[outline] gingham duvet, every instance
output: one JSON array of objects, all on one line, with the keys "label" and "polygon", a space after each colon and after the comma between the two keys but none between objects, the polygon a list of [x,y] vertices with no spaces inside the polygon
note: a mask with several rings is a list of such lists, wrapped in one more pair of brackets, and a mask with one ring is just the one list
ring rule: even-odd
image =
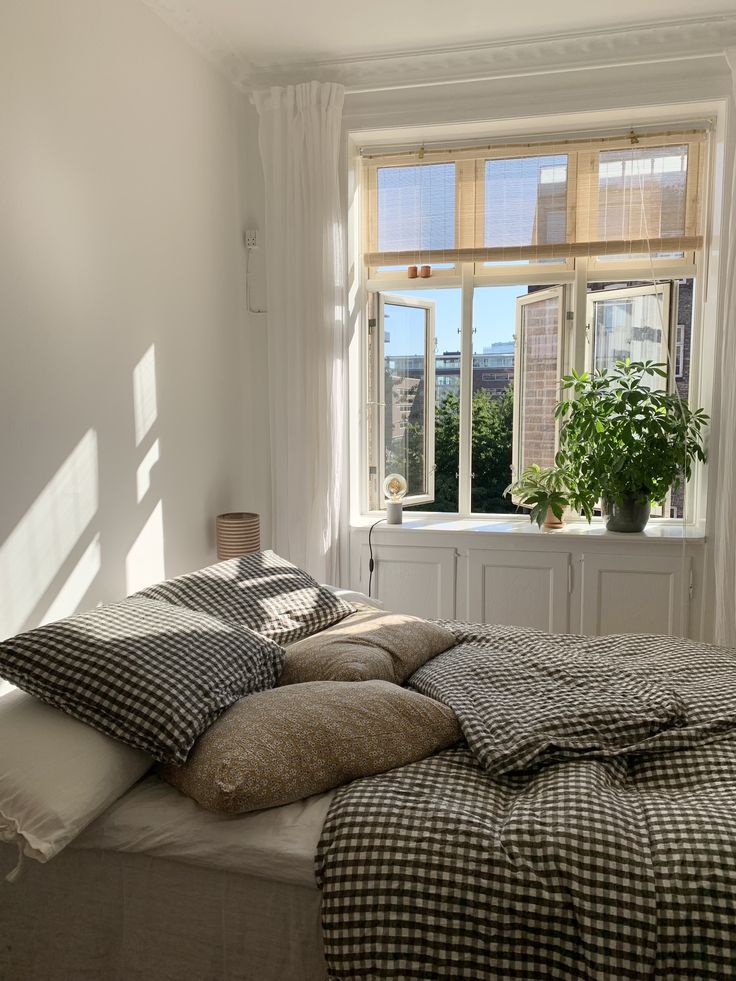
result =
[{"label": "gingham duvet", "polygon": [[456,632],[459,646],[428,663],[410,679],[413,687],[454,707],[467,741],[426,760],[347,785],[336,794],[324,826],[316,860],[322,903],[323,939],[331,979],[502,981],[509,979],[719,979],[736,977],[736,652],[669,638],[636,635],[590,638],[548,635],[516,628],[444,623]]}]

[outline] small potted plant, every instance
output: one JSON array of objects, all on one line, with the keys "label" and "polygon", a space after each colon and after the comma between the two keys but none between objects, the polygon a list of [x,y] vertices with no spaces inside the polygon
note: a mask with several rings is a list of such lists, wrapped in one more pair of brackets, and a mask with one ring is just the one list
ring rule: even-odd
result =
[{"label": "small potted plant", "polygon": [[570,495],[564,473],[560,467],[551,467],[543,468],[536,464],[533,464],[523,470],[518,480],[507,487],[504,492],[505,495],[510,494],[523,506],[530,507],[530,520],[537,523],[539,527],[558,528],[563,526],[563,515],[569,504]]},{"label": "small potted plant", "polygon": [[693,410],[676,394],[652,386],[656,377],[668,377],[665,364],[627,361],[617,361],[614,369],[563,375],[562,388],[572,396],[557,403],[555,417],[561,419],[560,444],[554,467],[535,473],[528,467],[517,482],[506,489],[524,503],[533,503],[531,518],[541,525],[549,507],[558,518],[567,505],[591,520],[596,507],[601,507],[608,531],[641,532],[648,521],[651,504],[663,503],[670,488],[676,489],[691,476],[693,462],[707,460],[703,437],[709,416],[701,409]]}]

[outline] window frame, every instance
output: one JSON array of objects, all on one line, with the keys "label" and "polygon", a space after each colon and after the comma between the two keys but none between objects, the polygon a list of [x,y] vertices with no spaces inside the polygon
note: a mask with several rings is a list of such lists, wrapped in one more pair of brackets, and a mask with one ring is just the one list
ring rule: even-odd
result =
[{"label": "window frame", "polygon": [[617,288],[619,289],[587,291],[586,322],[588,330],[588,343],[586,352],[587,370],[592,371],[594,367],[596,339],[595,335],[594,312],[598,296],[609,300],[624,299],[632,299],[638,296],[661,294],[662,299],[661,303],[663,336],[660,345],[659,360],[668,365],[668,379],[665,387],[669,391],[673,390],[675,381],[674,366],[671,356],[672,342],[672,307],[673,281],[668,279],[659,281],[642,286]]},{"label": "window frame", "polygon": [[[369,468],[369,428],[375,396],[366,362],[377,291],[462,288],[464,296],[464,309],[469,311],[475,285],[566,285],[566,315],[563,328],[566,360],[563,370],[585,370],[585,309],[588,284],[629,280],[695,280],[692,314],[692,344],[689,363],[689,399],[713,413],[713,359],[719,328],[715,295],[724,273],[712,263],[711,237],[724,194],[717,172],[718,153],[725,140],[725,108],[719,102],[697,104],[685,123],[711,132],[710,141],[700,144],[703,180],[699,205],[702,217],[702,245],[694,252],[686,252],[677,258],[632,257],[624,261],[602,260],[583,255],[554,266],[547,263],[485,267],[479,263],[457,263],[452,269],[434,272],[428,280],[408,280],[404,272],[368,268],[363,261],[367,204],[364,178],[366,153],[387,154],[390,144],[379,145],[381,135],[394,140],[396,131],[353,130],[347,135],[349,208],[348,213],[349,252],[351,259],[350,313],[358,327],[350,342],[351,404],[354,414],[351,426],[350,512],[353,519],[379,517],[383,512],[375,510],[375,472]],[[685,497],[684,517],[661,519],[658,523],[705,529],[708,476],[707,467],[696,463]],[[497,525],[498,515],[470,511],[469,444],[465,461],[467,474],[463,474],[463,432],[470,424],[470,398],[461,419],[460,486],[466,479],[468,507],[454,512],[420,512],[425,517],[449,520],[469,518],[479,524]],[[463,387],[473,398],[466,381],[472,376],[472,353],[464,338],[472,335],[472,314],[463,315],[463,362],[471,366]],[[551,132],[560,144],[573,127],[563,128],[562,117],[547,131],[544,119],[536,132]],[[642,125],[668,124],[659,107],[655,113],[643,109],[638,118]],[[528,525],[528,515],[503,514],[503,530]],[[628,130],[632,123],[632,113],[610,113],[611,126]],[[491,123],[489,129],[502,135],[522,131],[520,126],[505,127]],[[426,134],[443,140],[442,126],[438,125]],[[682,113],[671,115],[673,127],[682,127]],[[556,140],[553,135],[543,137],[545,150]]]},{"label": "window frame", "polygon": [[378,402],[377,439],[377,487],[381,509],[385,510],[386,502],[380,500],[386,475],[385,416],[386,407],[385,396],[385,372],[383,368],[385,360],[385,304],[425,310],[425,344],[424,447],[424,484],[427,489],[424,494],[406,495],[403,499],[403,504],[408,507],[433,502],[435,495],[435,478],[434,445],[436,388],[435,355],[435,302],[422,299],[418,296],[413,301],[403,296],[382,291],[378,293],[377,316],[377,328],[375,338],[375,354],[377,367]]},{"label": "window frame", "polygon": [[[589,370],[591,354],[587,310],[588,284],[593,283],[629,281],[651,278],[651,271],[644,270],[638,260],[630,265],[616,264],[616,268],[593,269],[586,260],[577,258],[556,273],[540,267],[533,274],[529,266],[510,266],[495,270],[492,276],[476,273],[477,263],[459,263],[460,276],[420,279],[391,277],[391,288],[403,293],[450,288],[461,289],[461,326],[460,345],[461,355],[458,512],[427,512],[422,513],[483,520],[498,517],[495,513],[476,512],[472,511],[472,381],[473,295],[476,287],[507,285],[559,287],[562,293],[561,335],[558,351],[561,376],[574,368],[579,371]],[[699,400],[699,351],[701,344],[701,302],[694,302],[693,312],[689,399],[694,403]],[[667,268],[666,282],[675,282],[679,279],[694,279],[697,284],[702,274],[699,252],[694,263],[687,262],[685,258]],[[703,478],[702,467],[697,466],[686,495],[684,518],[657,520],[692,524],[696,518],[696,490]],[[361,477],[363,486],[369,489],[365,514],[385,514],[380,481],[378,485],[378,506],[372,505],[369,483],[370,465],[370,442],[366,437],[366,457],[368,467]],[[386,279],[374,277],[364,281],[365,293],[376,304],[380,303],[380,294],[388,292]],[[525,523],[529,520],[526,512],[503,514],[505,521]],[[407,505],[431,503],[426,494],[419,500],[404,498]],[[516,419],[514,433],[513,467],[516,461]],[[670,302],[670,319],[676,305]],[[670,385],[675,381],[671,371]],[[670,340],[674,334],[670,325]]]},{"label": "window frame", "polygon": [[[557,343],[557,378],[562,377],[565,360],[566,287],[562,286],[552,286],[517,299],[516,309],[514,379],[514,401],[512,447],[512,480],[517,481],[521,475],[522,433],[522,408],[524,385],[518,381],[524,378],[524,337],[525,329],[523,313],[524,307],[534,303],[556,298],[559,305]],[[555,455],[559,447],[559,422],[555,419]]]},{"label": "window frame", "polygon": [[[695,130],[633,133],[586,139],[566,139],[414,151],[387,152],[363,155],[363,172],[365,251],[369,280],[391,276],[384,262],[379,265],[367,261],[383,254],[378,249],[378,170],[385,167],[414,167],[453,162],[456,166],[455,201],[455,248],[430,255],[431,250],[413,249],[395,255],[406,256],[400,261],[412,264],[449,262],[451,268],[438,271],[438,276],[462,274],[462,267],[469,261],[479,262],[469,258],[468,253],[483,252],[481,230],[484,226],[485,161],[561,155],[567,155],[566,200],[566,241],[552,247],[566,264],[573,261],[570,256],[583,256],[605,267],[609,262],[590,255],[587,244],[582,252],[579,247],[577,224],[592,224],[598,212],[598,154],[607,151],[687,145],[688,160],[683,219],[682,244],[690,243],[681,261],[691,264],[694,259],[693,241],[702,246],[704,238],[697,233],[707,154],[708,129],[700,128]],[[474,219],[463,206],[463,194],[469,194],[474,202]],[[544,245],[533,245],[509,249],[514,252],[534,251]],[[649,268],[661,262],[663,266],[673,260],[648,259]],[[464,255],[453,259],[452,252],[463,251]],[[673,237],[671,242],[675,248],[680,239]]]}]

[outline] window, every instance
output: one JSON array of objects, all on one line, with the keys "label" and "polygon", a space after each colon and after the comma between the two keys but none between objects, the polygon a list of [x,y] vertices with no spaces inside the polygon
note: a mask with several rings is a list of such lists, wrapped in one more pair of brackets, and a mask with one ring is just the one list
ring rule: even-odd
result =
[{"label": "window", "polygon": [[379,487],[387,474],[397,472],[405,476],[408,485],[407,498],[415,503],[432,501],[434,497],[434,425],[435,403],[434,334],[434,302],[424,298],[381,294],[379,301],[379,324],[378,343],[383,353],[378,362],[384,366],[380,383],[380,401],[383,416],[380,431],[382,435],[383,451],[380,455]]},{"label": "window", "polygon": [[[553,465],[559,436],[553,410],[561,395],[560,378],[565,372],[605,368],[624,357],[670,363],[669,384],[688,398],[695,268],[702,237],[698,206],[705,155],[705,132],[684,133],[520,146],[472,148],[364,158],[366,200],[364,238],[371,329],[367,347],[368,416],[366,437],[369,510],[383,507],[381,487],[384,474],[398,470],[410,484],[405,506],[423,510],[483,514],[517,511],[502,491],[529,464]],[[681,517],[685,502],[673,495],[662,513]],[[430,266],[431,276],[412,278],[410,266]]]}]

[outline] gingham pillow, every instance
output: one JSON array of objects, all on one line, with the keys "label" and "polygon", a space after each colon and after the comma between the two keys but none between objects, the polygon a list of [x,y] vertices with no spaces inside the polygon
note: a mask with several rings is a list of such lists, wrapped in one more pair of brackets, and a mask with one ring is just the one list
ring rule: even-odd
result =
[{"label": "gingham pillow", "polygon": [[24,690],[110,736],[149,754],[158,761],[183,764],[193,743],[223,711],[242,696],[275,686],[285,656],[280,646],[243,627],[227,624],[208,615],[146,599],[136,598],[96,609],[31,630],[0,643],[0,675]]},{"label": "gingham pillow", "polygon": [[268,550],[221,562],[211,566],[147,588],[136,595],[163,601],[207,613],[233,624],[241,624],[281,644],[290,643],[333,625],[355,611],[355,607],[340,599],[305,572],[272,551]]}]

